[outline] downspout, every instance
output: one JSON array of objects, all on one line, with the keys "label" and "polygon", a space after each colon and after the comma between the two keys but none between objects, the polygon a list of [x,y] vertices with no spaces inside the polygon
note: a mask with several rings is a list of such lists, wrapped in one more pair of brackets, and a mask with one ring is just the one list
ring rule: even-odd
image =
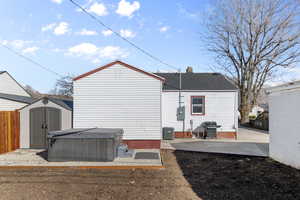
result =
[{"label": "downspout", "polygon": [[[182,87],[182,77],[181,70],[180,68],[178,69],[179,73],[179,106],[181,109],[182,97],[181,93]],[[182,127],[182,131],[184,134],[185,128],[185,118],[184,116]],[[185,112],[185,110],[183,111]],[[185,117],[185,113],[184,114]]]}]

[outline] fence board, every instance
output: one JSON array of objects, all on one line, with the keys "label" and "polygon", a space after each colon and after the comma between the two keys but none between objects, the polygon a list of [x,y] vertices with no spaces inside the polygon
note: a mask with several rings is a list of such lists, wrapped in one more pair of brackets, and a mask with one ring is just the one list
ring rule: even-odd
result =
[{"label": "fence board", "polygon": [[20,144],[20,116],[18,111],[0,111],[0,154],[8,152],[13,151],[19,148]]}]

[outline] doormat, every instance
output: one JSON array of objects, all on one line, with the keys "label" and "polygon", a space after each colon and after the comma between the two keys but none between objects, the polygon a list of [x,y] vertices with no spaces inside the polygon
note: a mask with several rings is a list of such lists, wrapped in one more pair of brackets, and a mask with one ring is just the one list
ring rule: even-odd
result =
[{"label": "doormat", "polygon": [[159,157],[158,153],[152,152],[138,152],[135,154],[135,158],[133,159],[159,159]]}]

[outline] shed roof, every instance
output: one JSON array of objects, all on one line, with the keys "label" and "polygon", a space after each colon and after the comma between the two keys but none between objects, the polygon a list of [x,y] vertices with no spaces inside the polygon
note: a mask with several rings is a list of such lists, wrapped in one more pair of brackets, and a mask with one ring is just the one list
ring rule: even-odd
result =
[{"label": "shed roof", "polygon": [[69,110],[73,110],[73,100],[58,99],[56,98],[48,97],[49,100]]},{"label": "shed roof", "polygon": [[30,97],[17,95],[2,93],[0,93],[0,98],[9,100],[18,102],[23,103],[30,104],[34,102],[35,100],[34,98]]},{"label": "shed roof", "polygon": [[5,71],[0,71],[0,74],[7,72]]},{"label": "shed roof", "polygon": [[19,109],[21,110],[29,106],[46,98],[50,101],[68,110],[72,111],[73,109],[73,102],[72,100],[58,99],[50,97],[44,97],[40,98],[37,98],[32,101],[32,102],[25,106]]},{"label": "shed roof", "polygon": [[[214,90],[237,90],[237,87],[230,81],[221,74],[219,73],[198,73],[188,72],[186,73],[181,73],[181,89],[184,90],[207,90],[205,91]],[[154,73],[157,75],[165,78],[165,81],[163,86],[163,90],[179,90],[180,86],[179,75],[179,73]]]},{"label": "shed roof", "polygon": [[147,72],[143,70],[128,64],[118,60],[107,64],[103,66],[88,72],[74,78],[73,80],[76,81],[80,79],[88,76],[95,73],[105,69],[114,65],[117,64],[121,65],[138,72],[142,73],[159,80],[162,81],[164,81],[164,78],[161,77],[152,73]]}]

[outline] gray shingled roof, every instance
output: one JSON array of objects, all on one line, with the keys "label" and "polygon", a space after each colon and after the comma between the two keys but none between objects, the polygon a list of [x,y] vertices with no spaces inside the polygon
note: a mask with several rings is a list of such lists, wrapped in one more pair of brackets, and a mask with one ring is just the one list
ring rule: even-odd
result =
[{"label": "gray shingled roof", "polygon": [[[187,73],[183,73],[181,74],[182,78],[182,90],[237,90],[237,89],[234,84],[227,79],[221,74],[217,73],[193,73],[189,72]],[[166,79],[166,80],[163,86],[163,90],[178,90],[179,88],[179,73],[153,73],[155,74]]]},{"label": "gray shingled roof", "polygon": [[34,98],[23,96],[10,94],[0,93],[0,98],[9,100],[18,102],[23,103],[30,104],[34,102],[35,100]]},{"label": "gray shingled roof", "polygon": [[0,71],[0,75],[1,74],[5,72],[7,71]]},{"label": "gray shingled roof", "polygon": [[47,97],[49,100],[69,110],[73,110],[73,101],[71,100],[57,99],[58,98]]},{"label": "gray shingled roof", "polygon": [[[41,99],[34,98],[23,96],[10,94],[0,93],[0,98],[5,99],[22,103],[31,104],[35,102],[40,100]],[[65,108],[65,109],[72,110],[73,108],[73,101],[71,100],[58,99],[54,98],[48,97],[49,100]]]}]

